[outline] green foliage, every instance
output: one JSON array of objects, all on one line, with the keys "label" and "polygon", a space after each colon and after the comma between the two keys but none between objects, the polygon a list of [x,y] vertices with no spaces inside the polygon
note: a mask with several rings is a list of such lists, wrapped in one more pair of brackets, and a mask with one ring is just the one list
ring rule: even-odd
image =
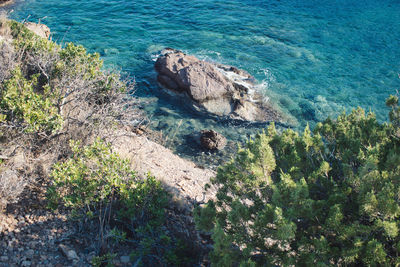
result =
[{"label": "green foliage", "polygon": [[108,253],[106,254],[101,256],[97,256],[93,257],[91,262],[92,266],[97,267],[103,266],[110,267],[114,266],[112,262],[116,258],[117,254]]},{"label": "green foliage", "polygon": [[[0,124],[11,124],[13,129],[19,129],[26,133],[53,134],[61,130],[64,120],[72,118],[64,115],[69,112],[62,112],[66,103],[75,103],[70,108],[82,107],[85,112],[76,112],[71,114],[82,114],[87,113],[88,119],[80,118],[80,120],[87,121],[92,120],[93,125],[99,125],[99,121],[107,121],[107,117],[119,117],[124,104],[119,95],[127,90],[127,85],[122,82],[118,74],[108,73],[102,70],[103,63],[97,53],[91,54],[82,46],[69,43],[64,47],[46,39],[38,36],[29,30],[22,24],[11,20],[7,22],[10,29],[13,40],[15,63],[15,68],[0,85]],[[63,125],[70,125],[68,122]]]},{"label": "green foliage", "polygon": [[399,139],[400,137],[400,108],[398,104],[399,104],[399,97],[397,96],[390,95],[386,102],[386,105],[391,108],[391,110],[389,114],[389,117],[395,129],[394,133]]},{"label": "green foliage", "polygon": [[[85,220],[90,219],[95,219],[100,222],[99,236],[102,244],[107,243],[106,236],[111,238],[110,242],[119,243],[127,242],[133,244],[134,251],[131,255],[132,260],[145,266],[157,264],[179,264],[185,258],[179,254],[178,247],[183,249],[182,244],[169,233],[165,231],[165,209],[169,202],[169,195],[162,187],[160,182],[150,175],[145,179],[138,179],[130,166],[129,161],[121,159],[116,153],[112,153],[110,146],[98,139],[91,145],[82,147],[79,142],[71,141],[72,157],[66,161],[55,164],[51,175],[53,184],[48,190],[48,198],[51,207],[55,208],[62,204],[66,207],[70,207],[74,218]],[[111,263],[110,254],[95,258],[93,264]]]},{"label": "green foliage", "polygon": [[11,78],[7,80],[0,86],[2,94],[2,98],[0,102],[0,107],[3,112],[1,121],[14,121],[26,125],[25,130],[27,132],[53,132],[61,128],[62,124],[62,119],[58,111],[53,102],[54,98],[47,85],[42,93],[35,92],[38,82],[38,75],[34,75],[29,79],[24,78],[20,69],[16,68],[12,73]]},{"label": "green foliage", "polygon": [[169,200],[168,195],[163,190],[159,181],[158,181],[153,177],[149,175],[147,179],[136,183],[134,191],[130,190],[123,191],[123,196],[121,200],[123,207],[119,212],[121,220],[130,220],[129,224],[133,229],[137,229],[141,225],[149,224],[151,226],[157,226],[162,224],[164,217],[164,211],[159,207],[165,207]]},{"label": "green foliage", "polygon": [[38,36],[28,29],[22,24],[12,20],[9,20],[8,22],[13,38],[14,45],[16,49],[20,51],[24,51],[21,56],[26,56],[28,51],[36,54],[44,52],[51,53],[56,52],[60,50],[60,46],[55,43],[44,38]]},{"label": "green foliage", "polygon": [[213,233],[214,249],[210,256],[214,266],[232,266],[238,264],[242,266],[291,265],[308,266],[312,265],[325,266],[330,265],[375,266],[396,265],[400,264],[400,238],[399,234],[400,220],[400,141],[397,135],[399,115],[398,97],[390,97],[386,103],[391,109],[391,124],[379,124],[372,113],[367,114],[360,108],[348,115],[342,114],[335,120],[329,119],[317,125],[313,133],[307,127],[301,135],[289,129],[279,135],[272,124],[266,133],[261,133],[239,150],[236,158],[219,169],[217,175],[211,182],[219,187],[216,200],[208,202],[206,206],[195,211],[195,219],[199,228]]},{"label": "green foliage", "polygon": [[89,80],[94,78],[102,73],[101,70],[103,63],[98,53],[91,54],[87,53],[85,48],[80,45],[75,45],[72,43],[68,43],[60,52],[60,61],[57,65],[57,71],[60,72],[68,71],[72,75],[83,75],[83,79]]},{"label": "green foliage", "polygon": [[129,194],[129,190],[133,189],[135,185],[136,177],[134,172],[130,168],[129,162],[120,158],[116,153],[112,153],[110,147],[98,138],[93,144],[82,148],[79,142],[72,141],[70,143],[73,154],[71,158],[65,162],[58,163],[53,166],[53,171],[51,175],[53,180],[53,185],[49,190],[49,197],[53,203],[58,204],[59,200],[66,206],[72,208],[75,213],[81,216],[88,215],[112,204],[119,195],[125,195]]}]

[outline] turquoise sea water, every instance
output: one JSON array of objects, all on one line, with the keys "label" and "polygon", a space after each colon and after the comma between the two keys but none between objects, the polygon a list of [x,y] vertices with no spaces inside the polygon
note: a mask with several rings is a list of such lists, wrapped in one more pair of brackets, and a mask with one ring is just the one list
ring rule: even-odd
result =
[{"label": "turquoise sea water", "polygon": [[182,103],[164,95],[157,86],[153,63],[158,52],[165,47],[172,47],[208,60],[229,64],[245,69],[257,78],[264,86],[264,93],[285,113],[293,117],[299,129],[307,123],[313,125],[318,121],[358,106],[375,111],[379,120],[386,120],[385,98],[400,88],[400,1],[396,0],[247,0],[183,0],[177,1],[145,0],[94,0],[90,1],[72,0],[43,1],[38,0],[18,1],[6,10],[12,9],[11,17],[18,20],[27,19],[34,22],[40,19],[51,28],[54,40],[61,42],[71,41],[84,45],[91,52],[99,52],[105,61],[107,67],[116,68],[136,78],[137,92],[146,102],[144,108],[152,118],[152,128],[162,131],[167,138],[165,142],[179,153],[199,157],[190,134],[204,128],[214,128],[223,133],[232,141],[241,140],[266,125],[240,125],[196,115],[181,107]]}]

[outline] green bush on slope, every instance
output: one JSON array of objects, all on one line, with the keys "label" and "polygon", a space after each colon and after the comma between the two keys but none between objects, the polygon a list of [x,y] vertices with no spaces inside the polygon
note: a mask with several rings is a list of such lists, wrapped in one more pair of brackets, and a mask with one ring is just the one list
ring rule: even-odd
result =
[{"label": "green bush on slope", "polygon": [[3,121],[13,121],[19,123],[24,123],[23,127],[25,132],[45,132],[50,133],[60,129],[62,124],[62,118],[53,102],[53,97],[48,95],[50,94],[48,85],[44,89],[44,93],[40,94],[34,92],[34,87],[37,86],[38,80],[38,75],[34,75],[28,80],[24,78],[20,69],[16,68],[12,73],[11,78],[5,81],[2,87],[3,91],[2,98],[0,102],[0,108],[4,111],[3,116]]},{"label": "green bush on slope", "polygon": [[[103,63],[98,54],[87,53],[84,47],[70,43],[63,47],[53,42],[38,36],[28,29],[23,24],[0,17],[0,86],[0,155],[5,159],[0,174],[8,169],[13,172],[15,150],[26,158],[26,164],[30,164],[30,157],[39,157],[49,153],[52,157],[44,157],[49,160],[66,157],[70,152],[68,143],[70,139],[79,140],[84,143],[96,136],[113,135],[113,130],[119,125],[129,122],[129,126],[143,118],[134,106],[136,102],[134,98],[128,95],[132,89],[133,83],[122,80],[119,74],[106,71],[102,67]],[[18,175],[7,175],[8,179],[0,179],[0,188],[10,188],[0,192],[0,201],[3,207],[10,203],[15,202],[32,175],[27,172],[34,171],[34,166],[30,166]],[[16,177],[21,181],[12,181]]]},{"label": "green bush on slope", "polygon": [[239,263],[243,266],[288,265],[310,266],[345,265],[400,265],[400,240],[399,231],[400,223],[400,146],[399,131],[400,111],[397,97],[391,96],[386,104],[393,109],[390,114],[391,124],[379,124],[373,113],[365,114],[361,107],[347,115],[342,113],[335,121],[330,119],[318,124],[313,134],[307,127],[301,135],[289,129],[279,135],[272,124],[266,133],[259,134],[244,147],[239,149],[237,157],[229,163],[219,168],[218,173],[212,183],[219,186],[216,201],[209,201],[205,207],[196,210],[196,221],[199,228],[212,232],[215,245],[210,257],[214,266],[233,266]]},{"label": "green bush on slope", "polygon": [[98,225],[99,235],[99,246],[107,249],[108,253],[95,258],[92,264],[110,263],[113,257],[111,244],[115,242],[129,244],[134,251],[131,255],[132,260],[145,266],[154,266],[179,265],[184,257],[178,257],[179,241],[163,228],[166,220],[165,211],[169,201],[169,195],[162,187],[160,182],[150,175],[145,179],[138,178],[130,166],[129,161],[121,159],[118,154],[111,152],[111,147],[99,139],[92,144],[84,147],[78,142],[71,141],[73,155],[68,160],[54,164],[52,175],[52,185],[48,190],[48,197],[51,207],[55,208],[61,205],[71,208],[72,214],[74,218],[85,221],[92,220]]},{"label": "green bush on slope", "polygon": [[53,42],[35,35],[23,25],[17,22],[9,20],[2,26],[10,28],[12,43],[1,46],[0,53],[8,53],[7,57],[13,58],[15,63],[9,74],[2,74],[3,79],[0,85],[0,96],[2,100],[0,104],[0,123],[6,123],[24,133],[39,133],[49,135],[61,130],[65,121],[69,121],[65,125],[76,123],[84,124],[87,129],[111,124],[129,117],[132,121],[136,116],[134,109],[124,110],[125,106],[131,104],[133,99],[125,99],[125,93],[131,89],[116,73],[109,73],[102,69],[103,63],[98,54],[87,53],[84,47],[70,43],[62,47]]}]

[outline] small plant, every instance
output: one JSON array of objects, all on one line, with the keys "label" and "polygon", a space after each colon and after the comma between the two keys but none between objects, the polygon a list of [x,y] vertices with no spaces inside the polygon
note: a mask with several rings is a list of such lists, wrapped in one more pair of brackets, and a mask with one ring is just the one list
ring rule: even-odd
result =
[{"label": "small plant", "polygon": [[88,217],[93,218],[97,218],[100,224],[100,237],[102,242],[104,242],[104,229],[109,223],[112,213],[113,206],[120,196],[128,194],[128,190],[134,190],[134,186],[137,179],[134,172],[130,169],[129,162],[120,158],[116,153],[112,153],[110,147],[98,138],[93,144],[82,148],[79,142],[72,141],[70,143],[73,154],[71,158],[65,162],[55,164],[52,171],[53,186],[50,187],[48,192],[51,205],[54,207],[60,203],[72,208],[73,214],[79,218]]},{"label": "small plant", "polygon": [[116,258],[117,254],[108,253],[106,254],[101,256],[97,256],[93,257],[91,262],[92,266],[97,267],[103,266],[110,267],[114,266],[113,261]]}]

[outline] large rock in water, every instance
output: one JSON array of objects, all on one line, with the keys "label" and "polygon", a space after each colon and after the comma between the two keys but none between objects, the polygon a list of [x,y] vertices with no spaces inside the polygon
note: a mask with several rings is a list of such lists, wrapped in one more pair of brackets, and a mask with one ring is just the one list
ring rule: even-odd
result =
[{"label": "large rock in water", "polygon": [[189,104],[196,109],[220,116],[227,116],[235,119],[239,119],[249,121],[276,121],[280,120],[280,116],[278,112],[271,107],[256,90],[255,78],[246,72],[231,66],[216,64],[200,60],[193,56],[187,55],[180,51],[172,49],[165,49],[155,63],[155,68],[158,73],[158,82],[170,92],[186,95],[190,99]]}]

